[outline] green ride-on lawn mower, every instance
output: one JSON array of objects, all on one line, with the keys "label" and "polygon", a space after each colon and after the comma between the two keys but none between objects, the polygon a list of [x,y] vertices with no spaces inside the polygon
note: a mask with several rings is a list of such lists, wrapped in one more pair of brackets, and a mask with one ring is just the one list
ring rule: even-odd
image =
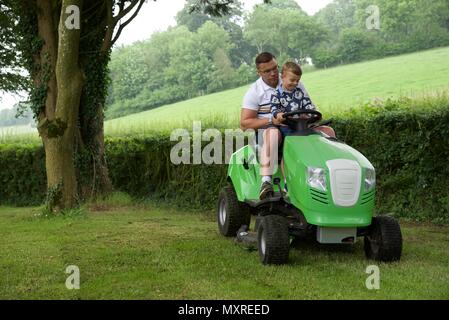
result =
[{"label": "green ride-on lawn mower", "polygon": [[[396,220],[387,216],[373,216],[375,201],[375,171],[373,166],[361,153],[335,138],[328,137],[311,129],[310,125],[321,120],[321,113],[313,110],[298,110],[284,114],[287,124],[296,131],[293,135],[285,137],[283,144],[280,148],[280,157],[284,158],[286,192],[280,168],[274,173],[274,194],[263,200],[259,200],[259,192],[261,184],[260,167],[257,161],[257,147],[247,145],[234,153],[231,158],[228,170],[228,185],[221,190],[218,201],[217,216],[219,230],[222,235],[229,237],[237,237],[237,241],[257,245],[261,262],[265,264],[287,264],[291,241],[314,239],[322,244],[354,244],[358,237],[364,236],[364,248],[367,259],[387,262],[400,260],[402,250],[402,237],[400,227]],[[254,231],[250,231],[251,215],[256,215],[255,227]],[[309,114],[307,120],[297,116],[302,114]]]}]

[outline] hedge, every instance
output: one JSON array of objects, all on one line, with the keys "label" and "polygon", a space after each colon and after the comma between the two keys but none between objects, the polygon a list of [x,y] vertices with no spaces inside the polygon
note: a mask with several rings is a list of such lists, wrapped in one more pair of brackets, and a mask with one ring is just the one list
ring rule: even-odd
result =
[{"label": "hedge", "polygon": [[33,144],[12,144],[10,145],[0,144],[0,205],[10,205],[23,206],[40,204],[45,199],[46,189],[45,157],[45,153],[42,147],[38,147]]},{"label": "hedge", "polygon": [[[379,213],[391,213],[400,217],[438,222],[449,222],[449,167],[447,163],[449,158],[449,98],[443,95],[428,98],[388,100],[380,103],[372,103],[339,114],[334,117],[333,126],[339,138],[360,151],[371,161],[376,169],[378,191],[376,208]],[[173,165],[170,160],[170,151],[176,142],[171,142],[169,137],[153,135],[148,137],[123,137],[106,139],[106,152],[111,178],[116,189],[140,198],[151,196],[180,206],[207,209],[213,209],[220,188],[226,183],[226,165]],[[41,146],[19,144],[17,145],[0,145],[0,204],[9,205],[39,205],[45,197],[45,184],[44,153]]]}]

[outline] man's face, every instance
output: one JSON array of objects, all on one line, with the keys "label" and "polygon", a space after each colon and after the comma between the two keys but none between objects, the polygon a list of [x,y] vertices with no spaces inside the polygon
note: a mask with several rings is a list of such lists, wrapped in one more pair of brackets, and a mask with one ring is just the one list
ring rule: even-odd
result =
[{"label": "man's face", "polygon": [[287,70],[282,75],[282,85],[285,90],[290,91],[291,91],[297,86],[299,81],[300,81],[301,76],[297,75],[292,72]]},{"label": "man's face", "polygon": [[279,81],[279,74],[277,62],[275,59],[274,59],[269,62],[259,64],[257,71],[264,81],[266,83],[273,88],[277,86]]}]

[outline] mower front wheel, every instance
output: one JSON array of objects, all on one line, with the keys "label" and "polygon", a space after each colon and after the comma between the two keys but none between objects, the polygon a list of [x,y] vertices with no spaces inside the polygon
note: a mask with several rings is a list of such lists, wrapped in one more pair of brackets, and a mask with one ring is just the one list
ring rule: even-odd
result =
[{"label": "mower front wheel", "polygon": [[288,262],[290,242],[289,240],[288,225],[287,220],[283,217],[275,215],[268,215],[263,217],[257,231],[258,235],[258,249],[261,262],[266,265],[269,264],[273,264],[280,265]]},{"label": "mower front wheel", "polygon": [[402,253],[402,236],[399,223],[393,218],[385,216],[378,216],[372,218],[372,223],[367,234],[364,239],[364,248],[366,257],[369,259],[385,262],[399,261]]},{"label": "mower front wheel", "polygon": [[243,224],[249,226],[251,218],[250,210],[247,204],[239,202],[236,194],[232,185],[226,185],[220,192],[218,201],[217,212],[217,218],[218,226],[219,230],[222,235],[227,237],[236,236],[237,232]]}]

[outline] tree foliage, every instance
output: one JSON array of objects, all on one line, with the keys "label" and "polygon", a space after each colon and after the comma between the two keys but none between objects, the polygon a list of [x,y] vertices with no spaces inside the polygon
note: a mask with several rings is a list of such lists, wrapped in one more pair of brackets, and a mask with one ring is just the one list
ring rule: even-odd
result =
[{"label": "tree foliage", "polygon": [[239,72],[233,66],[230,55],[234,46],[231,40],[231,36],[221,27],[209,20],[205,23],[195,32],[191,32],[184,26],[173,28],[168,31],[155,34],[148,40],[132,46],[120,48],[112,54],[111,71],[112,84],[109,96],[111,107],[107,110],[108,117],[115,117],[125,114],[145,110],[184,99],[217,91],[248,83],[248,78],[253,79],[255,75],[253,69]]},{"label": "tree foliage", "polygon": [[27,86],[27,79],[20,72],[20,52],[17,52],[17,48],[16,39],[13,31],[17,20],[12,9],[9,7],[10,3],[5,1],[4,3],[0,1],[0,91],[17,92],[26,88]]},{"label": "tree foliage", "polygon": [[[347,63],[428,49],[436,47],[449,45],[449,3],[445,0],[426,1],[422,0],[402,0],[398,1],[388,0],[336,0],[317,13],[315,17],[327,27],[331,32],[330,40],[321,44],[318,49],[312,55],[318,67],[326,67],[340,63]],[[380,30],[367,30],[366,21],[372,13],[366,10],[371,6],[378,6],[380,14]]]}]

